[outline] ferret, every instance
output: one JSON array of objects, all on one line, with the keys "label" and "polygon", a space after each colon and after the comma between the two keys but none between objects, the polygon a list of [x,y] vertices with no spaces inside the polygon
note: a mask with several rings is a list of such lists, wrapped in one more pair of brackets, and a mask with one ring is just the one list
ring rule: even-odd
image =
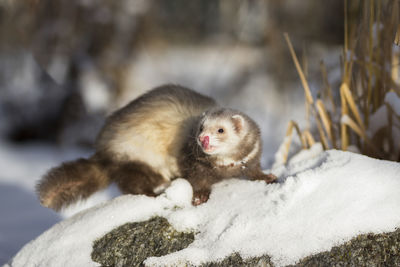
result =
[{"label": "ferret", "polygon": [[107,187],[114,181],[123,194],[144,194],[150,196],[161,194],[173,179],[184,176],[193,187],[193,204],[197,205],[207,201],[212,185],[224,179],[234,177],[247,177],[252,180],[263,180],[268,183],[275,182],[276,178],[273,174],[263,174],[260,165],[261,145],[260,130],[256,123],[244,113],[231,109],[219,107],[213,99],[178,85],[164,85],[151,90],[131,102],[108,117],[95,142],[95,152],[89,159],[81,158],[70,162],[66,162],[48,171],[37,185],[36,188],[41,204],[55,210],[59,210],[81,199],[85,199],[95,192]]}]

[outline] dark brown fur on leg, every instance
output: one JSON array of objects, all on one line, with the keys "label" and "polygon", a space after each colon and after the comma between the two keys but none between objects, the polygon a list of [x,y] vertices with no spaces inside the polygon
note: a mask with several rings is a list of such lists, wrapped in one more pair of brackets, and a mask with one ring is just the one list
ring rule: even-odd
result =
[{"label": "dark brown fur on leg", "polygon": [[211,189],[207,190],[208,189],[206,189],[202,190],[194,191],[193,196],[192,203],[195,207],[196,206],[208,201],[211,191]]},{"label": "dark brown fur on leg", "polygon": [[85,199],[95,192],[108,186],[110,182],[107,176],[105,176],[100,164],[96,161],[89,159],[82,159],[64,163],[57,167],[50,169],[47,173],[37,185],[36,190],[39,196],[40,201],[42,205],[51,208],[55,210],[59,210],[64,207],[81,199]]},{"label": "dark brown fur on leg", "polygon": [[151,167],[146,164],[141,162],[136,161],[132,162],[119,163],[110,170],[109,175],[116,183],[120,189],[122,193],[127,194],[144,194],[150,196],[156,196],[154,189],[161,185],[165,183],[165,181],[161,175],[153,170]]},{"label": "dark brown fur on leg", "polygon": [[277,181],[277,177],[271,173],[270,174],[266,174],[261,171],[262,170],[257,168],[255,169],[251,169],[247,174],[248,177],[252,180],[262,180],[269,184],[270,183],[276,183]]}]

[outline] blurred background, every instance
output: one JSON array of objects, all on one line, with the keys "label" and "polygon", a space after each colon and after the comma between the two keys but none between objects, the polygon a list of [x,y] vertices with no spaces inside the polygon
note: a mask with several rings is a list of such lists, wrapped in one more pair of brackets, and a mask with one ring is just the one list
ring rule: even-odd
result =
[{"label": "blurred background", "polygon": [[[97,133],[107,115],[149,89],[165,83],[179,84],[214,97],[221,105],[239,109],[253,117],[260,125],[264,142],[262,165],[268,169],[273,162],[275,153],[284,137],[288,121],[292,119],[300,123],[306,122],[304,93],[286,43],[283,37],[284,31],[289,34],[314,94],[322,82],[319,62],[323,60],[329,73],[329,83],[339,85],[341,80],[340,60],[344,34],[343,1],[295,0],[117,0],[0,0],[0,264],[4,263],[26,243],[62,218],[73,213],[67,211],[60,215],[40,207],[34,192],[35,183],[46,170],[62,161],[89,155]],[[118,194],[114,188],[95,196],[75,211],[107,199]]]}]

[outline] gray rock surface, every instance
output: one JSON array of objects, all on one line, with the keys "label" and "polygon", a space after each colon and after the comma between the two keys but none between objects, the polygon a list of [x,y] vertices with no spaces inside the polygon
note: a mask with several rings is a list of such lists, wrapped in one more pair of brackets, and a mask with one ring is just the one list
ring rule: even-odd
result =
[{"label": "gray rock surface", "polygon": [[159,217],[155,217],[145,222],[127,223],[113,230],[94,242],[92,254],[91,253],[92,260],[101,264],[101,266],[140,266],[145,259],[151,256],[162,256],[187,247],[194,239],[194,233],[184,233],[174,230],[165,218]]},{"label": "gray rock surface", "polygon": [[400,266],[400,228],[395,231],[390,233],[376,234],[366,234],[360,235],[341,245],[333,247],[329,252],[324,252],[304,258],[297,264],[294,266]]},{"label": "gray rock surface", "polygon": [[[143,261],[147,258],[153,256],[161,256],[186,248],[194,239],[194,233],[185,233],[176,231],[168,222],[165,218],[159,217],[155,217],[147,221],[135,223],[128,223],[113,230],[93,243],[92,259],[104,266],[143,266]],[[333,247],[330,251],[324,252],[301,259],[298,263],[291,266],[400,266],[400,229],[390,233],[376,234],[368,234],[360,235],[341,245]],[[207,267],[244,266],[256,266],[265,267],[274,266],[271,261],[269,255],[247,259],[242,259],[238,253],[234,253],[223,260],[219,262],[212,262],[201,265]]]}]

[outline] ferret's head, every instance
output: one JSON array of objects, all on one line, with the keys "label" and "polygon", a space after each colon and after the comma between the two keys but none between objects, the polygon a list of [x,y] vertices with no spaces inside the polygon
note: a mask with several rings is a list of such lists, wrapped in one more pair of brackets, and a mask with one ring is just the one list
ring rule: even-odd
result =
[{"label": "ferret's head", "polygon": [[198,127],[197,134],[197,143],[202,148],[203,152],[209,155],[229,155],[236,151],[241,142],[241,141],[248,131],[248,120],[244,114],[234,110],[222,108],[210,110],[204,113]]}]

